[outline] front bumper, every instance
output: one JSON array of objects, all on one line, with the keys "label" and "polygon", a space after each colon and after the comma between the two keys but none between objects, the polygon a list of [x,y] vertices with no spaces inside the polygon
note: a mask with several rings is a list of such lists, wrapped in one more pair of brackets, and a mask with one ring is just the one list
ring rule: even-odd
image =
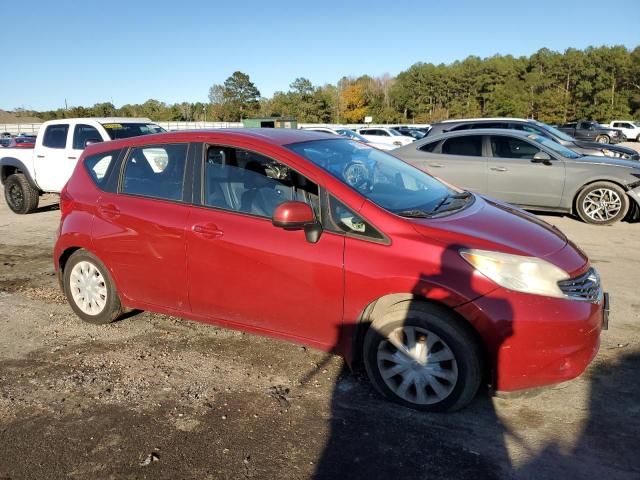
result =
[{"label": "front bumper", "polygon": [[599,303],[538,296],[510,291],[501,288],[456,309],[474,326],[483,338],[493,373],[492,384],[494,390],[508,392],[541,387],[573,379],[581,374],[598,352],[601,330],[608,328],[608,294],[603,295]]}]

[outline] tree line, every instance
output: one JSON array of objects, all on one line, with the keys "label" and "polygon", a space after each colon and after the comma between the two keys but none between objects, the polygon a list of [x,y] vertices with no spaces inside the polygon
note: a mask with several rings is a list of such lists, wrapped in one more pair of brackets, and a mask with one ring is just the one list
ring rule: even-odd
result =
[{"label": "tree line", "polygon": [[558,123],[581,118],[609,121],[615,118],[640,117],[640,46],[630,50],[622,46],[579,49],[571,48],[562,53],[543,48],[530,56],[497,55],[484,59],[474,56],[448,64],[417,63],[394,77],[387,74],[380,76],[343,77],[335,84],[315,85],[308,79],[300,77],[293,80],[287,91],[277,91],[269,98],[262,97],[258,88],[244,72],[235,72],[221,84],[212,84],[208,96],[209,102],[186,102],[171,104],[152,99],[140,104],[127,104],[117,109],[111,102],[99,103],[91,107],[74,107],[42,112],[24,112],[46,119],[93,116],[145,116],[157,121],[220,121],[235,122],[245,118],[259,116],[281,116],[292,117],[303,123],[361,123],[367,115],[376,123],[429,123],[448,118],[507,116],[533,118],[550,123]]}]

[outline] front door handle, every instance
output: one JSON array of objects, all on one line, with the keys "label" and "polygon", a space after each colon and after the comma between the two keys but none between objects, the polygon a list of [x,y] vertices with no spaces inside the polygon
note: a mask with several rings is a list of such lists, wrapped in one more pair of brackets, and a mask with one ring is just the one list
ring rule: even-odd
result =
[{"label": "front door handle", "polygon": [[498,172],[504,172],[508,170],[506,167],[490,167],[490,170]]},{"label": "front door handle", "polygon": [[441,168],[445,166],[442,164],[436,163],[432,163],[428,165],[431,167],[437,168]]},{"label": "front door handle", "polygon": [[191,229],[193,233],[204,238],[209,239],[213,239],[218,238],[223,236],[224,232],[215,225],[210,223],[206,224],[194,224]]},{"label": "front door handle", "polygon": [[37,155],[37,158],[44,158],[44,155]]},{"label": "front door handle", "polygon": [[73,160],[77,159],[77,157],[73,156],[69,156],[66,158]]}]

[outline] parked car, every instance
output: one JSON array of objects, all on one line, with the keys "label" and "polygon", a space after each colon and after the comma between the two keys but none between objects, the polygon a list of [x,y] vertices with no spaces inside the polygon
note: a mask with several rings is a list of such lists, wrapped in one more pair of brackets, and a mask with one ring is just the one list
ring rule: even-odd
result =
[{"label": "parked car", "polygon": [[354,131],[350,129],[342,127],[337,128],[327,127],[306,127],[305,130],[313,131],[343,136],[344,137],[359,141],[381,150],[391,150],[396,147],[393,145],[386,143],[375,142],[368,139]]},{"label": "parked car", "polygon": [[4,137],[0,137],[0,147],[8,147],[10,143],[11,143],[13,139],[10,136],[6,137],[2,136]]},{"label": "parked car", "polygon": [[606,225],[622,220],[627,214],[630,207],[638,208],[640,204],[640,162],[611,158],[582,156],[548,138],[536,134],[506,129],[474,129],[453,132],[423,139],[411,145],[394,151],[394,155],[457,186],[529,209],[575,213],[584,221],[591,224]]},{"label": "parked car", "polygon": [[[607,326],[608,302],[597,273],[584,254],[559,231],[524,211],[447,185],[387,153],[349,139],[303,130],[273,129],[222,129],[159,134],[88,146],[61,194],[61,221],[54,252],[55,269],[71,308],[84,321],[101,324],[116,320],[126,308],[149,310],[286,339],[343,355],[353,367],[363,362],[370,379],[383,396],[415,409],[448,411],[461,408],[472,400],[485,378],[499,391],[513,391],[565,381],[579,375],[597,353],[601,329]],[[159,172],[152,166],[161,151],[166,162]]]},{"label": "parked car", "polygon": [[414,138],[405,136],[393,129],[381,127],[370,127],[364,128],[357,129],[357,133],[358,133],[368,140],[378,143],[385,143],[393,146],[394,148],[409,144],[415,140]]},{"label": "parked car", "polygon": [[[144,118],[80,118],[48,121],[43,124],[31,150],[22,149],[23,145],[16,145],[14,149],[6,148],[0,152],[0,180],[4,187],[5,198],[10,209],[15,213],[22,214],[30,213],[37,208],[40,195],[45,192],[59,193],[68,180],[82,151],[89,144],[165,131],[161,127]],[[26,142],[33,137],[24,135],[15,139],[23,138]]]},{"label": "parked car", "polygon": [[593,142],[578,140],[550,125],[531,119],[507,118],[488,118],[480,119],[447,120],[433,125],[426,135],[433,136],[452,131],[482,128],[502,128],[518,130],[537,134],[549,138],[574,151],[583,155],[616,157],[625,159],[640,160],[640,154],[632,148],[616,145],[609,145]]},{"label": "parked car", "polygon": [[615,120],[607,126],[621,130],[623,134],[628,138],[626,139],[634,140],[640,142],[640,122],[637,122],[625,120]]},{"label": "parked car", "polygon": [[6,146],[6,147],[11,148],[35,148],[35,142],[36,136],[17,136],[17,137],[9,139],[10,140]]},{"label": "parked car", "polygon": [[403,135],[411,137],[417,140],[421,139],[425,136],[428,129],[421,128],[409,126],[396,126],[392,128],[397,131]]},{"label": "parked car", "polygon": [[623,142],[627,140],[626,136],[619,130],[614,128],[604,126],[594,121],[580,120],[582,121],[566,123],[560,126],[558,129],[577,139],[582,140],[594,141],[598,143],[606,144]]}]

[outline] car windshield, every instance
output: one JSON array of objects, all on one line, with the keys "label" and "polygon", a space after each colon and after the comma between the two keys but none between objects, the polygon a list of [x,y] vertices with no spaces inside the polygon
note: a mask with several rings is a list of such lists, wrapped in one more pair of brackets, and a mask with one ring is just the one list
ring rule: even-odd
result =
[{"label": "car windshield", "polygon": [[106,123],[101,125],[106,129],[109,136],[112,140],[121,139],[145,135],[166,132],[163,128],[158,125],[150,123]]},{"label": "car windshield", "polygon": [[572,142],[576,139],[561,131],[556,128],[544,123],[540,122],[534,122],[534,124],[546,131],[550,133],[554,136],[561,139],[561,140],[566,141]]},{"label": "car windshield", "polygon": [[359,141],[363,143],[371,143],[366,138],[354,131],[349,129],[337,129],[336,131],[339,135],[355,140]]},{"label": "car windshield", "polygon": [[581,157],[581,155],[566,147],[548,138],[540,136],[541,135],[532,134],[527,136],[527,138],[536,142],[550,149],[564,157],[573,159]]},{"label": "car windshield", "polygon": [[312,162],[384,209],[402,216],[411,217],[430,217],[434,215],[461,209],[473,202],[473,194],[457,191],[422,171],[382,151],[348,139],[319,140],[286,145],[289,149]]},{"label": "car windshield", "polygon": [[633,125],[637,127],[640,127],[640,122],[632,122]]},{"label": "car windshield", "polygon": [[390,133],[394,136],[404,136],[401,133],[394,129],[388,129]]}]

